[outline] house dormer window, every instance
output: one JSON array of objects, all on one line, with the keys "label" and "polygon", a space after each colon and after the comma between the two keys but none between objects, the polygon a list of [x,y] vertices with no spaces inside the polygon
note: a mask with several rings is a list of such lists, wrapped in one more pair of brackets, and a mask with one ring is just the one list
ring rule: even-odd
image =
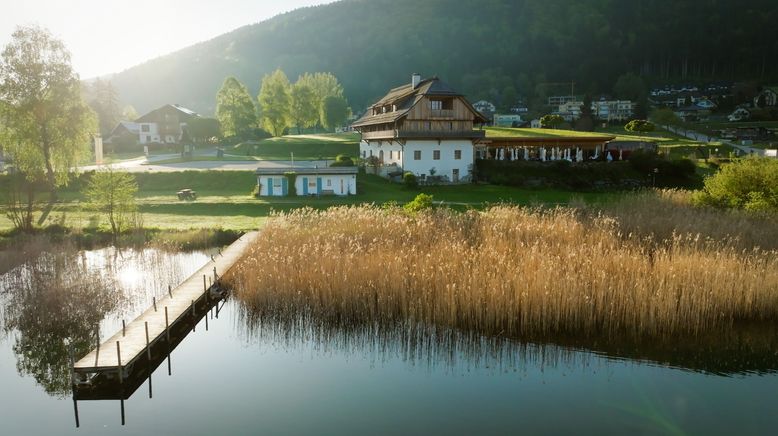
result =
[{"label": "house dormer window", "polygon": [[431,100],[430,102],[432,111],[433,110],[442,110],[443,108],[443,102],[440,100]]}]

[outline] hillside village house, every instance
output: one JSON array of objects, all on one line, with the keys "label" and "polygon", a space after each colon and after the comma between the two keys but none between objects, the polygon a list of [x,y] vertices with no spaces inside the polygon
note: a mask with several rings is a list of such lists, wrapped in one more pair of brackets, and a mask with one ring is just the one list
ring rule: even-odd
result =
[{"label": "hillside village house", "polygon": [[360,154],[363,159],[376,158],[381,164],[384,177],[393,173],[412,172],[423,180],[433,173],[452,183],[463,183],[471,180],[474,157],[474,143],[486,135],[483,131],[474,129],[475,125],[482,125],[487,122],[486,118],[479,112],[459,93],[436,77],[422,80],[418,74],[414,74],[410,83],[393,89],[368,109],[364,116],[353,124],[354,129],[361,133]]},{"label": "hillside village house", "polygon": [[760,99],[763,99],[763,107],[771,107],[778,106],[778,86],[768,86],[763,89],[754,99],[754,107],[760,107]]},{"label": "hillside village house", "polygon": [[260,168],[256,170],[257,183],[259,196],[286,196],[290,194],[290,180],[294,181],[294,190],[298,196],[321,195],[330,195],[343,196],[356,194],[356,176],[358,171],[357,167],[338,167],[316,168],[304,167],[306,168],[281,166],[274,168]]},{"label": "hillside village house", "polygon": [[140,117],[134,122],[120,122],[108,137],[107,142],[111,142],[131,136],[141,145],[155,143],[175,144],[181,141],[184,129],[188,121],[201,116],[195,112],[177,104],[175,105],[167,104]]},{"label": "hillside village house", "polygon": [[[633,117],[635,104],[629,100],[608,100],[602,97],[600,100],[592,101],[591,108],[593,113],[599,120],[608,121],[627,121]],[[583,101],[569,101],[559,105],[556,113],[562,116],[566,121],[571,122],[580,118],[583,105]]]}]

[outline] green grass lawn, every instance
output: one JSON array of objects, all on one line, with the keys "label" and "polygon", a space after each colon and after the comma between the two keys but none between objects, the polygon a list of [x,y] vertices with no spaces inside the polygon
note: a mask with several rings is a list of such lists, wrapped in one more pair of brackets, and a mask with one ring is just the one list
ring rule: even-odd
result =
[{"label": "green grass lawn", "polygon": [[559,129],[518,128],[496,127],[485,127],[486,137],[551,137],[566,136],[581,137],[604,136],[610,136],[601,132],[587,132]]},{"label": "green grass lawn", "polygon": [[226,151],[228,157],[236,156],[243,158],[247,157],[265,160],[291,160],[291,153],[294,153],[294,160],[318,160],[322,159],[333,160],[341,153],[355,158],[358,154],[359,134],[355,133],[337,134],[292,135],[268,139],[256,142],[245,142],[229,148]]},{"label": "green grass lawn", "polygon": [[[536,190],[494,185],[421,186],[418,190],[406,190],[400,185],[371,174],[358,175],[358,195],[345,197],[324,196],[319,198],[313,197],[254,198],[251,194],[256,182],[253,171],[190,171],[183,172],[149,174],[141,173],[136,175],[139,184],[138,201],[144,227],[166,229],[215,228],[246,230],[260,227],[272,210],[283,211],[304,207],[321,209],[336,205],[406,203],[422,192],[432,194],[436,203],[445,202],[457,208],[482,207],[487,204],[503,202],[528,205],[539,204],[563,204],[575,200],[590,202],[608,201],[623,194],[605,193],[581,193],[548,189]],[[59,192],[59,201],[48,215],[44,225],[57,224],[74,228],[105,226],[105,219],[98,214],[85,209],[76,184]],[[175,192],[184,186],[198,191],[198,198],[194,201],[180,201]],[[10,229],[12,224],[3,213],[0,219],[0,230]]]}]

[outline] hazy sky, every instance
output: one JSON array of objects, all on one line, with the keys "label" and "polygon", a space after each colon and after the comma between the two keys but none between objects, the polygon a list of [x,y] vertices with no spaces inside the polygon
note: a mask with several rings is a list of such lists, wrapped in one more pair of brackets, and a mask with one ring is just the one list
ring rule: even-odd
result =
[{"label": "hazy sky", "polygon": [[9,41],[12,33],[17,26],[35,24],[48,28],[54,35],[63,40],[72,54],[72,61],[75,69],[83,79],[119,71],[147,60],[211,38],[244,25],[255,23],[300,7],[332,2],[332,0],[125,0],[4,0],[0,17],[0,47],[4,47]]}]

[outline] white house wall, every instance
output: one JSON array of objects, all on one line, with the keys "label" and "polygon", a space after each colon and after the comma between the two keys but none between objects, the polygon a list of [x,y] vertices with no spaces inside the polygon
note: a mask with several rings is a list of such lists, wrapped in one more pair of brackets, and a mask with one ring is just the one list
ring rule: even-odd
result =
[{"label": "white house wall", "polygon": [[[454,169],[458,169],[460,182],[468,181],[474,160],[474,148],[471,140],[431,140],[408,140],[404,148],[404,162],[403,169],[419,176],[430,176],[430,169],[434,167],[436,176],[447,176],[450,181],[454,181]],[[440,150],[440,159],[434,159],[434,150]],[[461,159],[455,159],[455,150],[461,151]],[[415,159],[416,150],[421,153],[420,160]]]},{"label": "white house wall", "polygon": [[[372,156],[383,157],[383,166],[390,166],[395,165],[405,171],[409,171],[419,176],[424,175],[429,177],[431,168],[435,167],[435,175],[448,177],[449,181],[454,181],[454,169],[458,169],[460,182],[468,181],[474,160],[474,148],[471,140],[463,139],[458,140],[407,140],[404,146],[395,141],[360,141],[360,157],[366,159]],[[434,159],[434,150],[440,151],[440,159]],[[461,151],[461,159],[455,159],[455,150]],[[415,151],[421,152],[420,160],[415,160]]]},{"label": "white house wall", "polygon": [[[321,189],[323,193],[331,190],[334,195],[343,196],[356,194],[356,175],[352,174],[301,174],[297,173],[295,180],[295,188],[298,196],[306,195],[306,190],[303,183],[308,182],[307,195],[313,195],[317,194],[317,178],[321,178]],[[283,180],[287,177],[283,175],[263,175],[258,177],[258,182],[260,186],[259,193],[260,196],[269,196],[269,180],[272,179],[273,185],[272,196],[283,196]]]},{"label": "white house wall", "polygon": [[360,158],[367,159],[372,156],[375,156],[382,160],[384,165],[390,165],[394,164],[398,166],[402,166],[402,154],[403,148],[400,143],[393,141],[360,141]]}]

